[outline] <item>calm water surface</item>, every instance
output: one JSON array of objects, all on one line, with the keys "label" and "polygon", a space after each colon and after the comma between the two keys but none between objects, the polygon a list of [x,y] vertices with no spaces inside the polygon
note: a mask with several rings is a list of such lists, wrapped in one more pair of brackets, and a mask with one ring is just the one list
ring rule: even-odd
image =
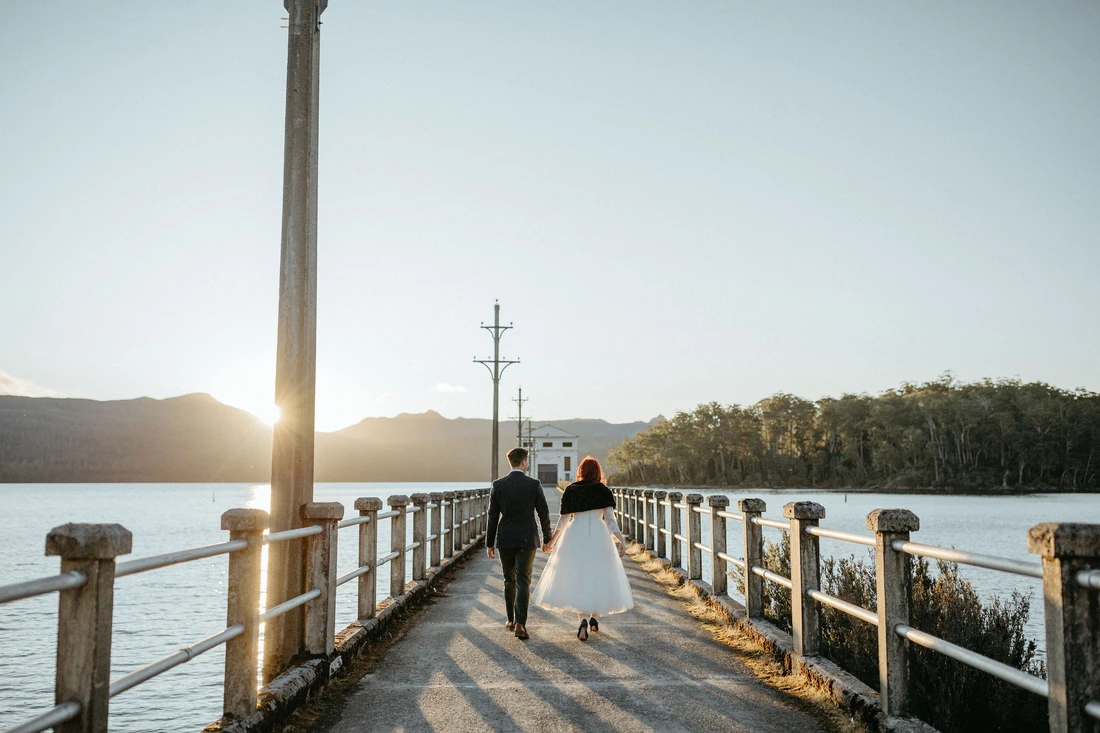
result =
[{"label": "calm water surface", "polygon": [[[133,558],[227,540],[227,534],[219,529],[220,514],[233,506],[267,507],[269,486],[246,484],[152,484],[10,485],[0,485],[0,531],[0,585],[57,573],[58,559],[43,556],[45,535],[52,527],[69,522],[118,522],[133,532]],[[905,507],[922,519],[915,541],[1027,560],[1026,531],[1041,521],[1076,521],[1100,523],[1100,496],[1059,494],[989,497],[843,493],[802,490],[745,490],[725,493],[733,500],[755,495],[768,503],[767,517],[782,519],[781,506],[790,500],[814,500],[824,505],[828,513],[821,526],[863,533],[866,513],[878,507]],[[227,558],[222,556],[118,579],[116,583],[112,679],[224,629]],[[5,728],[52,707],[56,642],[57,594],[0,605],[0,728]],[[111,700],[111,729],[120,733],[199,730],[220,715],[223,655],[220,647]],[[1042,612],[1039,580],[965,567],[962,571],[986,598],[1018,590],[1034,598],[1029,632],[1042,641]],[[338,484],[316,484],[315,499],[342,502],[349,517],[356,497],[475,488],[480,484]],[[337,628],[352,622],[356,614],[356,583],[347,583],[337,593]],[[339,573],[344,574],[356,566],[355,528],[340,532]],[[866,548],[822,538],[822,554],[868,556]],[[741,525],[730,521],[728,542],[731,549],[741,546]],[[388,573],[383,569],[378,580],[380,598],[388,594]],[[388,521],[380,526],[380,547],[389,547]],[[779,531],[765,528],[765,537],[775,542]],[[709,541],[709,524],[704,522],[704,540]]]}]

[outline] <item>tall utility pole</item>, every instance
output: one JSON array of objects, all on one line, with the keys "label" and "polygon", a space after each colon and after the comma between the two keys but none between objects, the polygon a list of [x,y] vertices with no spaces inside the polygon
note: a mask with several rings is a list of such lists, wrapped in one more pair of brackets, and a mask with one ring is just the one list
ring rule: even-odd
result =
[{"label": "tall utility pole", "polygon": [[[272,533],[302,526],[299,507],[313,500],[316,363],[317,265],[317,189],[319,78],[319,17],[327,6],[327,0],[284,0],[289,29],[286,103],[280,285],[275,400],[282,415],[273,430],[270,526]],[[304,592],[304,539],[268,546],[267,606],[272,607]],[[285,670],[304,645],[302,609],[295,609],[266,624],[263,677],[266,683]]]},{"label": "tall utility pole", "polygon": [[511,418],[517,420],[517,446],[522,447],[523,443],[523,404],[530,400],[522,398],[522,389],[521,385],[518,389],[518,398],[513,398],[512,401],[518,403],[518,416]]},{"label": "tall utility pole", "polygon": [[495,300],[494,307],[494,326],[485,326],[482,321],[481,327],[492,334],[494,342],[494,356],[492,360],[479,360],[475,358],[474,362],[483,364],[489,369],[493,382],[493,417],[492,436],[491,481],[495,480],[498,476],[499,424],[499,383],[503,372],[510,364],[519,363],[519,359],[513,360],[500,359],[500,339],[503,332],[512,328],[511,322],[508,326],[500,326],[500,304]]}]

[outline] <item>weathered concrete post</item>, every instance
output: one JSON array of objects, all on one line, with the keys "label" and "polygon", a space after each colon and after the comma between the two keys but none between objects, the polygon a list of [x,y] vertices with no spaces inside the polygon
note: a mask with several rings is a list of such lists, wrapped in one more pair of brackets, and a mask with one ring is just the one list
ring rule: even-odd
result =
[{"label": "weathered concrete post", "polygon": [[[316,361],[317,279],[317,236],[320,19],[328,0],[283,0],[288,13],[288,41],[284,147],[284,161],[275,402],[282,416],[273,429],[270,507],[272,532],[302,527],[300,508],[313,500]],[[268,546],[266,601],[272,607],[304,592],[306,542],[300,539]],[[303,648],[303,610],[296,608],[265,625],[264,681],[269,681],[281,673]]]},{"label": "weathered concrete post", "polygon": [[655,531],[655,545],[657,557],[662,558],[666,557],[666,536],[664,532],[667,528],[665,508],[662,503],[667,500],[667,492],[659,490],[654,491],[655,511],[655,523],[657,527]]},{"label": "weathered concrete post", "polygon": [[682,535],[681,520],[681,511],[679,505],[683,497],[681,492],[674,491],[668,493],[668,498],[670,502],[670,519],[669,523],[670,533],[670,564],[672,568],[682,568],[682,550],[680,542],[676,535]]},{"label": "weathered concrete post", "polygon": [[225,716],[243,718],[255,712],[257,704],[258,649],[263,537],[263,531],[269,527],[269,514],[261,509],[236,508],[226,511],[221,518],[221,529],[230,531],[230,541],[243,540],[248,544],[246,548],[230,554],[228,565],[227,596],[227,628],[239,624],[244,627],[244,632],[226,643],[224,667],[223,712]]},{"label": "weathered concrete post", "polygon": [[390,562],[390,594],[394,599],[404,594],[405,584],[406,524],[406,515],[405,510],[409,502],[409,497],[402,495],[394,495],[387,498],[387,503],[392,511],[399,513],[391,519],[391,554],[397,554]]},{"label": "weathered concrete post", "polygon": [[818,525],[820,519],[825,517],[825,508],[816,502],[803,501],[787,503],[783,508],[783,515],[790,520],[790,558],[792,589],[792,634],[795,653],[801,656],[811,656],[819,654],[820,640],[819,609],[817,603],[807,594],[820,588],[819,537],[805,533],[808,527]]},{"label": "weathered concrete post", "polygon": [[420,544],[412,550],[412,580],[417,581],[426,579],[427,535],[427,517],[429,497],[427,493],[414,493],[410,498],[414,507],[418,509],[412,516],[413,532],[412,542]]},{"label": "weathered concrete post", "polygon": [[338,525],[344,514],[344,506],[337,502],[312,502],[302,506],[302,518],[308,523],[321,526],[322,533],[308,537],[306,565],[306,577],[307,589],[320,589],[322,595],[306,604],[305,652],[312,656],[328,657],[333,652],[335,635]]},{"label": "weathered concrete post", "polygon": [[640,489],[634,489],[634,496],[635,501],[634,506],[635,534],[636,541],[644,547],[645,536],[644,517],[645,510],[644,497],[644,492]]},{"label": "weathered concrete post", "polygon": [[484,514],[485,510],[484,502],[485,498],[485,490],[479,488],[475,493],[476,520],[474,526],[474,539],[478,538],[483,534],[485,526],[485,518]]},{"label": "weathered concrete post", "polygon": [[726,518],[718,515],[729,507],[729,498],[723,495],[711,495],[706,502],[711,509],[712,565],[712,575],[711,584],[713,594],[717,596],[728,595],[727,561],[720,557],[720,553],[726,553]]},{"label": "weathered concrete post", "polygon": [[445,504],[443,525],[446,530],[443,547],[445,557],[450,558],[454,556],[455,542],[455,515],[456,492],[452,491],[443,492]]},{"label": "weathered concrete post", "polygon": [[745,603],[746,613],[749,618],[763,618],[763,578],[752,572],[752,567],[762,567],[763,559],[763,541],[762,528],[753,522],[753,518],[759,518],[766,510],[766,503],[757,497],[738,500],[738,509],[743,515],[743,534],[744,538],[743,555],[745,565],[744,572]]},{"label": "weathered concrete post", "polygon": [[625,525],[623,529],[628,539],[633,540],[636,538],[636,523],[635,519],[636,507],[635,489],[625,489],[626,521]]},{"label": "weathered concrete post", "polygon": [[685,533],[688,556],[688,578],[694,580],[702,580],[702,554],[700,549],[695,546],[695,542],[701,542],[701,514],[694,510],[702,504],[703,498],[700,494],[692,494],[685,495],[684,501],[687,507],[685,511],[686,527]]},{"label": "weathered concrete post", "polygon": [[878,633],[880,696],[885,714],[893,716],[905,716],[908,710],[908,663],[906,642],[894,632],[897,624],[910,624],[910,577],[908,556],[891,548],[896,540],[909,541],[911,532],[919,530],[919,518],[911,512],[903,509],[875,509],[866,518],[866,528],[875,532],[876,588],[878,603]]},{"label": "weathered concrete post", "polygon": [[617,521],[621,531],[626,532],[626,524],[624,506],[624,494],[622,489],[617,488],[613,489],[616,503]]},{"label": "weathered concrete post", "polygon": [[1083,571],[1100,568],[1100,525],[1075,523],[1043,523],[1032,528],[1028,534],[1028,550],[1042,557],[1049,699],[1049,721],[1051,733],[1095,733],[1100,730],[1100,721],[1090,717],[1083,708],[1087,702],[1100,699],[1100,669],[1096,666],[1100,660],[1100,592],[1084,586],[1077,576]]},{"label": "weathered concrete post", "polygon": [[362,497],[355,500],[354,507],[362,515],[370,516],[370,521],[359,525],[358,541],[359,545],[359,567],[367,566],[371,569],[358,578],[358,619],[363,620],[374,618],[377,605],[377,546],[378,536],[377,515],[382,507],[381,499],[374,497]]},{"label": "weathered concrete post", "polygon": [[443,492],[431,492],[429,496],[431,503],[435,505],[431,515],[430,532],[435,538],[431,544],[430,563],[432,567],[439,567],[441,563],[441,548],[443,540],[442,527],[442,514],[444,510],[443,503]]},{"label": "weathered concrete post", "polygon": [[55,704],[75,701],[81,703],[81,714],[75,718],[54,728],[59,733],[107,733],[113,613],[113,591],[116,556],[131,553],[132,534],[119,524],[67,524],[52,529],[46,536],[45,556],[61,556],[61,574],[79,570],[88,580],[79,588],[60,591],[55,682]]},{"label": "weathered concrete post", "polygon": [[644,542],[645,549],[651,552],[655,549],[655,540],[652,527],[654,520],[652,505],[654,494],[654,490],[647,489],[642,492],[644,509],[642,518]]},{"label": "weathered concrete post", "polygon": [[456,549],[460,550],[465,548],[469,540],[469,490],[457,490],[458,512],[457,520],[458,528],[458,545]]}]

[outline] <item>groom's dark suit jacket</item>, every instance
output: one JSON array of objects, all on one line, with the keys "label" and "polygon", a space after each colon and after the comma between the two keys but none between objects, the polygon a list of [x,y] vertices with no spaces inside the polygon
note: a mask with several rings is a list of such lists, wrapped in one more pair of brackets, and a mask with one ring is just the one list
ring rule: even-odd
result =
[{"label": "groom's dark suit jacket", "polygon": [[[520,471],[513,471],[506,476],[494,481],[490,497],[486,543],[486,547],[509,548],[536,548],[549,542],[552,535],[548,507],[541,484],[538,480],[527,476]],[[536,511],[542,530],[543,541],[539,543],[539,528],[535,520]]]}]

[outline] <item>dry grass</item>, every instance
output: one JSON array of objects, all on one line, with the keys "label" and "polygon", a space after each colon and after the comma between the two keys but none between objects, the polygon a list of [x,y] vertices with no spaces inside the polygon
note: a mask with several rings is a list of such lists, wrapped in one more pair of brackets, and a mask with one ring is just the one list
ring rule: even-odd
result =
[{"label": "dry grass", "polygon": [[763,682],[795,699],[803,711],[813,716],[831,733],[870,733],[870,729],[837,707],[828,694],[811,684],[802,675],[786,673],[782,665],[729,623],[723,614],[700,597],[694,589],[682,582],[680,575],[668,569],[664,563],[644,553],[635,545],[627,552],[646,571],[665,587],[668,594],[683,603],[686,611],[695,618],[719,641],[733,650],[744,665]]}]

